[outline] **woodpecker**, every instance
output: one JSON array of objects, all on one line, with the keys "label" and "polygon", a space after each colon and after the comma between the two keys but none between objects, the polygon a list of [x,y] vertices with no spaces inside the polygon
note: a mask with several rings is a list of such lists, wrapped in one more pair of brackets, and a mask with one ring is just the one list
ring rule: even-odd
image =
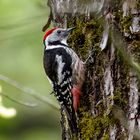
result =
[{"label": "woodpecker", "polygon": [[68,114],[68,119],[69,125],[72,131],[75,132],[77,131],[77,124],[76,113],[79,103],[81,93],[81,89],[84,79],[84,64],[83,62],[74,51],[68,46],[67,41],[68,37],[70,33],[74,28],[62,29],[64,28],[54,28],[48,31],[47,31],[45,35],[44,34],[43,42],[45,47],[44,51],[44,55],[43,62],[45,71],[52,84],[54,92],[55,95],[61,107],[65,109],[67,116]]}]

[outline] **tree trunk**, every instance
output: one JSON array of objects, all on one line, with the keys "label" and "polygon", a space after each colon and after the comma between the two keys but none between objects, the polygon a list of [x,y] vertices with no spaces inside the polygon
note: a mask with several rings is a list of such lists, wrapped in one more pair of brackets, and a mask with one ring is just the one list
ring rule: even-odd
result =
[{"label": "tree trunk", "polygon": [[66,28],[76,26],[75,31],[71,35],[69,39],[69,44],[85,62],[86,72],[86,79],[82,91],[83,93],[81,97],[80,106],[77,113],[78,119],[78,129],[79,133],[78,138],[74,138],[67,123],[67,119],[65,111],[61,110],[62,117],[61,121],[62,131],[62,139],[65,140],[73,139],[90,140],[136,140],[140,139],[140,84],[139,80],[140,76],[140,65],[137,65],[140,61],[140,1],[138,0],[90,0],[48,0],[48,5],[50,8],[50,15],[49,22],[43,29],[44,31],[52,20],[54,26]]}]

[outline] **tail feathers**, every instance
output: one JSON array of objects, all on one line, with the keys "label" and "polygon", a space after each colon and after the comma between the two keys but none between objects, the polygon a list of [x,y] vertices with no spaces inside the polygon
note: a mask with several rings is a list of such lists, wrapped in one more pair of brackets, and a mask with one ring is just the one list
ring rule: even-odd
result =
[{"label": "tail feathers", "polygon": [[62,94],[62,87],[58,86],[60,85],[54,84],[54,88],[55,94],[57,98],[57,100],[58,100],[60,104],[62,109],[65,110],[66,113],[69,126],[73,134],[74,133],[76,134],[78,131],[77,122],[77,118],[75,110],[73,106],[73,104],[72,97],[70,93],[71,91],[69,87],[68,89],[66,88],[65,92],[66,90],[65,94]]},{"label": "tail feathers", "polygon": [[78,133],[78,129],[77,120],[76,113],[73,108],[72,110],[68,109],[65,105],[65,109],[67,116],[69,126],[72,132],[73,133],[77,134]]}]

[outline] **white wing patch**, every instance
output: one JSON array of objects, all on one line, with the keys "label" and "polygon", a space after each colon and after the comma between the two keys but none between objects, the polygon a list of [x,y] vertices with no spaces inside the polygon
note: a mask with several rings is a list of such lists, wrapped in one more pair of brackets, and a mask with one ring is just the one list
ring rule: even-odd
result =
[{"label": "white wing patch", "polygon": [[62,73],[63,68],[65,64],[66,63],[62,62],[62,56],[56,55],[56,59],[58,66],[57,72],[58,74],[58,84],[60,84],[64,78],[64,75]]}]

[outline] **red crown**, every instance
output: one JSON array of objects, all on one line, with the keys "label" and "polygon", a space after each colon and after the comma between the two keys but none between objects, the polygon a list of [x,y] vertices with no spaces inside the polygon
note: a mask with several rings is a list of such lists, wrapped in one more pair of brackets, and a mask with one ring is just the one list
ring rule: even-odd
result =
[{"label": "red crown", "polygon": [[55,28],[48,30],[44,36],[43,41],[47,38],[47,36],[51,34],[54,30],[58,29],[59,28]]}]

